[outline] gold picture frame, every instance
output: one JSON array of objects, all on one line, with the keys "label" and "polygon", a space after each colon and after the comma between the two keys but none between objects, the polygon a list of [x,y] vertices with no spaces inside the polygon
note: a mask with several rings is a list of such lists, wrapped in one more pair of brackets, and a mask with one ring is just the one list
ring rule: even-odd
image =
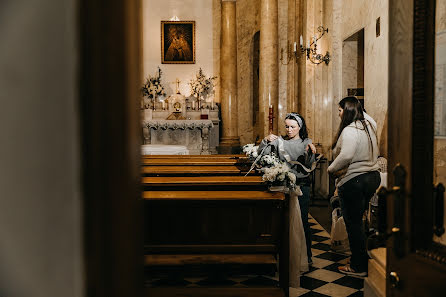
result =
[{"label": "gold picture frame", "polygon": [[195,21],[161,21],[161,64],[195,64]]}]

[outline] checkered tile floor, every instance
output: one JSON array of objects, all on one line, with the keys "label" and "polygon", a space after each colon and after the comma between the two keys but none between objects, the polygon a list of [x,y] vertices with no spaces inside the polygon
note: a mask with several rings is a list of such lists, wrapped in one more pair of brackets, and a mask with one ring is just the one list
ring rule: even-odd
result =
[{"label": "checkered tile floor", "polygon": [[290,297],[303,296],[333,296],[337,297],[358,296],[363,296],[363,288],[364,282],[363,278],[359,278],[345,275],[338,272],[337,267],[348,262],[350,256],[346,254],[335,253],[330,251],[330,235],[311,216],[310,223],[313,235],[312,240],[313,266],[310,271],[301,276],[301,287],[296,289],[290,288]]},{"label": "checkered tile floor", "polygon": [[[290,288],[290,297],[305,296],[305,297],[316,296],[332,296],[336,297],[359,296],[363,296],[363,291],[364,279],[345,275],[338,272],[337,267],[348,262],[349,254],[334,253],[330,251],[330,244],[329,235],[317,221],[310,217],[310,223],[313,235],[312,251],[313,253],[313,265],[308,272],[301,276],[301,288]],[[259,287],[278,286],[278,277],[263,275],[245,275],[247,276],[225,277],[202,277],[167,279],[157,278],[146,280],[146,287],[218,287]]]}]

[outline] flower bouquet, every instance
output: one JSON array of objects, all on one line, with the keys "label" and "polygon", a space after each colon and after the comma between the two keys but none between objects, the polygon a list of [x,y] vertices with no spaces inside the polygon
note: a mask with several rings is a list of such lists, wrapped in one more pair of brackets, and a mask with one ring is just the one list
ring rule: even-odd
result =
[{"label": "flower bouquet", "polygon": [[197,98],[198,104],[200,107],[200,101],[205,99],[205,98],[211,94],[213,94],[214,88],[214,81],[217,77],[216,76],[207,78],[204,74],[201,67],[196,75],[196,78],[191,80],[189,84],[191,88],[191,95]]},{"label": "flower bouquet", "polygon": [[[160,68],[158,66],[158,73],[154,76],[149,76],[149,78],[147,78],[146,82],[141,89],[141,91],[144,97],[148,97],[152,102],[154,104],[153,100],[159,96],[166,96],[165,92],[164,87],[161,83],[161,78],[162,72]],[[149,108],[149,104],[145,101],[144,100],[143,106],[146,110],[147,109]]]},{"label": "flower bouquet", "polygon": [[243,150],[250,160],[254,160],[255,167],[258,171],[263,173],[262,178],[270,187],[270,190],[278,190],[285,191],[296,188],[296,175],[291,171],[289,166],[286,162],[282,161],[273,153],[265,155],[259,155],[257,151],[258,147],[253,144],[248,144],[243,147]]},{"label": "flower bouquet", "polygon": [[251,161],[255,161],[255,160],[258,156],[258,146],[255,146],[255,144],[245,144],[247,145],[243,146],[243,151],[248,157]]}]

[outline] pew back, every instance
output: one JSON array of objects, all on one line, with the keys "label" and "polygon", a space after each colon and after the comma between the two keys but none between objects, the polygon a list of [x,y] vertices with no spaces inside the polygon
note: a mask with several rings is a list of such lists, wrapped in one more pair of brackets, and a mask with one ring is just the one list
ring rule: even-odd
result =
[{"label": "pew back", "polygon": [[189,263],[213,264],[230,263],[252,264],[261,263],[266,264],[277,263],[276,255],[280,253],[280,282],[284,292],[288,291],[288,197],[282,192],[269,192],[261,177],[253,172],[249,176],[244,176],[251,165],[245,157],[240,155],[212,156],[161,156],[145,156],[142,161],[142,178],[145,219],[145,233],[144,244],[147,265],[181,265]]}]

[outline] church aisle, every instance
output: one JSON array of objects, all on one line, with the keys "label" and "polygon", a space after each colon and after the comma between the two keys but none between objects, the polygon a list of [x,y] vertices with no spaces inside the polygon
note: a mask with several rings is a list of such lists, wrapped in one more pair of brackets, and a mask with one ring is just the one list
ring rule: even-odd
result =
[{"label": "church aisle", "polygon": [[305,273],[301,278],[301,288],[295,289],[291,288],[290,293],[290,297],[302,296],[307,297],[313,296],[318,297],[330,296],[337,297],[352,297],[363,296],[364,279],[345,275],[338,272],[337,267],[346,263],[350,259],[348,254],[335,253],[330,251],[330,236],[327,232],[311,215],[309,219],[313,236],[312,249],[314,263],[309,272]]},{"label": "church aisle", "polygon": [[[313,296],[352,297],[363,296],[364,279],[345,275],[337,272],[337,267],[347,262],[350,255],[331,252],[329,233],[311,216],[309,217],[313,238],[312,248],[313,256],[313,265],[310,271],[301,276],[301,287],[296,289],[290,287],[290,297],[296,297],[300,296],[309,297]],[[266,275],[242,275],[240,276],[233,276],[212,278],[208,277],[193,277],[163,278],[146,279],[145,285],[148,291],[152,293],[148,296],[167,296],[166,294],[174,293],[171,297],[178,296],[188,296],[192,292],[190,289],[196,290],[192,297],[211,296],[223,296],[227,297],[234,296],[240,296],[240,289],[262,290],[261,295],[259,290],[254,296],[278,296],[282,295],[268,291],[278,287],[278,278]],[[204,289],[203,293],[200,292],[200,288]],[[231,295],[232,290],[235,295]]]}]

